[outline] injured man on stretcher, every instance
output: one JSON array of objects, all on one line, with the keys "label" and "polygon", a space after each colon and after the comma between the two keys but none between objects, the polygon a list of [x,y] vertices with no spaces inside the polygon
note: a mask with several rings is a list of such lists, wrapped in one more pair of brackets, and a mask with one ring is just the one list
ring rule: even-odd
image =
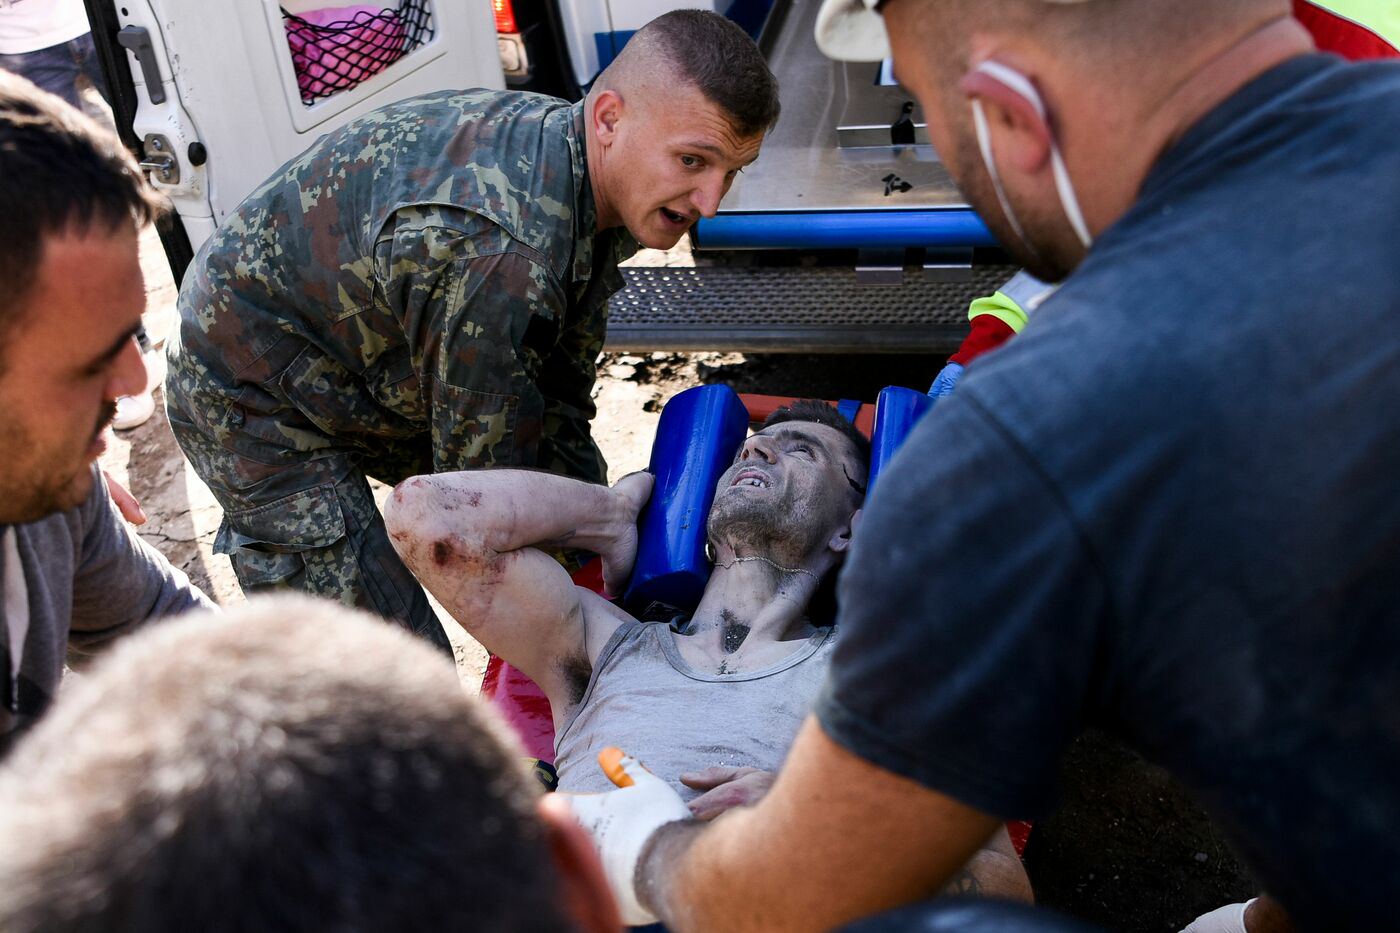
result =
[{"label": "injured man on stretcher", "polygon": [[[600,555],[607,592],[620,592],[631,571],[638,541],[637,518],[651,491],[651,475],[631,474],[609,488],[541,472],[501,469],[418,476],[399,484],[385,509],[387,528],[400,557],[459,624],[485,647],[535,680],[552,704],[559,792],[588,793],[614,790],[595,758],[607,746],[620,746],[673,786],[701,819],[716,816],[730,806],[757,802],[781,765],[822,684],[837,638],[832,618],[812,618],[813,598],[837,574],[863,503],[870,443],[829,404],[801,401],[774,413],[742,446],[717,486],[706,529],[715,568],[691,616],[643,622],[589,589],[577,586],[545,548],[580,548]],[[1017,897],[1029,890],[1004,828],[988,844],[997,884],[970,873],[967,884]]]}]

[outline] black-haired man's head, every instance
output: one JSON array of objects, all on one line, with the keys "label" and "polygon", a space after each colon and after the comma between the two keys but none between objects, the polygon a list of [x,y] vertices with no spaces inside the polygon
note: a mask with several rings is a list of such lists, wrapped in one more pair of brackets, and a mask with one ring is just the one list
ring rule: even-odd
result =
[{"label": "black-haired man's head", "polygon": [[481,702],[464,694],[451,663],[405,632],[335,603],[281,596],[226,615],[171,622],[132,637],[61,696],[45,719],[17,745],[0,776],[0,928],[9,931],[307,931],[616,929],[616,915],[590,843],[564,810],[543,799],[514,739]]},{"label": "black-haired man's head", "polygon": [[[763,421],[762,430],[790,421],[805,421],[825,425],[834,429],[848,440],[859,461],[862,471],[868,473],[872,447],[870,440],[847,418],[827,402],[810,399],[796,400],[790,405],[777,408]],[[864,481],[857,482],[851,477],[851,484],[863,498],[865,491]]]},{"label": "black-haired man's head", "polygon": [[630,38],[619,55],[597,79],[585,102],[590,180],[599,212],[599,227],[625,226],[643,246],[669,249],[699,218],[712,216],[740,170],[757,158],[762,141],[779,117],[778,85],[754,41],[733,22],[713,12],[687,9],[669,12],[650,22]]},{"label": "black-haired man's head", "polygon": [[750,549],[785,567],[817,567],[822,574],[842,561],[856,517],[863,503],[870,456],[870,442],[829,404],[804,399],[774,412],[741,446],[732,465],[720,479],[709,519],[709,537],[719,551],[726,542],[735,552]]},{"label": "black-haired man's head", "polygon": [[19,77],[0,71],[0,282],[0,450],[0,523],[29,522],[80,503],[92,487],[91,463],[101,453],[103,432],[115,413],[115,398],[143,392],[147,377],[134,338],[146,300],[138,252],[138,228],[159,213],[159,200],[117,138],[68,104]]}]

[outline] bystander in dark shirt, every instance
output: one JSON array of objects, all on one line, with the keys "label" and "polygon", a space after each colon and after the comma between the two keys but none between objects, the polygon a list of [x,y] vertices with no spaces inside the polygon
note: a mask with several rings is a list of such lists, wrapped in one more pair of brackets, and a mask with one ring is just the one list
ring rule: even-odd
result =
[{"label": "bystander in dark shirt", "polygon": [[1305,56],[1263,74],[1199,122],[1159,161],[1130,212],[1102,236],[1085,262],[1012,343],[980,363],[916,430],[874,494],[841,585],[843,635],[818,712],[827,733],[863,758],[1002,818],[1040,816],[1052,806],[1058,756],[1074,735],[1091,724],[1112,732],[1177,775],[1213,814],[1261,881],[1305,929],[1382,929],[1394,925],[1391,903],[1400,881],[1400,274],[1400,66]]}]

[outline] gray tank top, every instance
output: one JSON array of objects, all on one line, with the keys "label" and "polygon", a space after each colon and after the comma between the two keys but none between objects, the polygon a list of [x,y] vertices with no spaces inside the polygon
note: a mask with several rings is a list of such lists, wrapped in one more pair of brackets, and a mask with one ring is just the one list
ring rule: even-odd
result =
[{"label": "gray tank top", "polygon": [[790,655],[769,668],[729,675],[698,672],[682,659],[669,623],[632,621],[620,626],[602,650],[580,703],[559,732],[555,744],[559,791],[590,793],[615,789],[595,763],[599,750],[616,745],[641,760],[653,773],[666,780],[688,801],[699,793],[679,783],[679,774],[715,765],[745,766],[778,771],[825,678],[836,640],[832,628],[820,629]]}]

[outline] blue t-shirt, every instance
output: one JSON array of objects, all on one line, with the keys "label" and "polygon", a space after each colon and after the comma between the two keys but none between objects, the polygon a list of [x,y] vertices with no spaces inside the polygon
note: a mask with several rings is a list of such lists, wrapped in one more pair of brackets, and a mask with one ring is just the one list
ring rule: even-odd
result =
[{"label": "blue t-shirt", "polygon": [[1052,805],[1058,755],[1085,725],[1104,727],[1179,776],[1215,816],[1267,889],[1309,927],[1335,929],[1391,923],[1400,877],[1400,67],[1306,56],[1270,70],[1203,119],[1158,162],[1133,207],[1014,341],[973,365],[957,391],[920,424],[881,481],[840,582],[842,639],[817,713],[832,738],[869,761],[1001,817],[1038,817]]}]

